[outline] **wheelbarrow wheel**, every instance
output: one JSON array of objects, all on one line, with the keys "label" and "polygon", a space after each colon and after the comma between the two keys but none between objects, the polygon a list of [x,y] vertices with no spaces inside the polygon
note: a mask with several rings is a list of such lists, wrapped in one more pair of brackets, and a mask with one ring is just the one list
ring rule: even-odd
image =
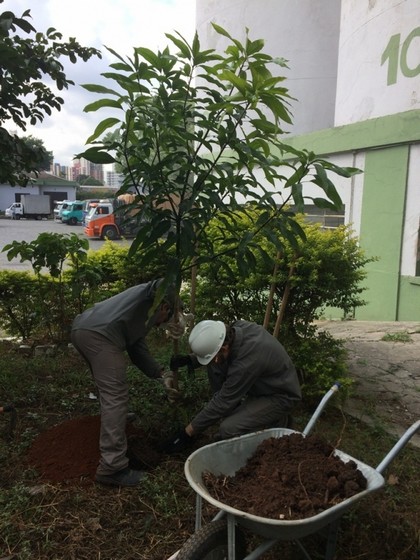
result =
[{"label": "wheelbarrow wheel", "polygon": [[[183,546],[178,553],[176,560],[228,560],[228,546],[227,525],[226,520],[218,520],[205,525],[195,532]],[[236,526],[235,535],[235,560],[240,560],[246,556],[246,546],[244,533]]]}]

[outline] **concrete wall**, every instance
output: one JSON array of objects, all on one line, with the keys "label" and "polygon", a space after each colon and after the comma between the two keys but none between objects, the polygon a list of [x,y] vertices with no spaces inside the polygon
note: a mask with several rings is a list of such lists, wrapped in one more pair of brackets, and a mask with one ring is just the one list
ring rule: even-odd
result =
[{"label": "concrete wall", "polygon": [[339,165],[348,165],[352,160],[363,173],[353,177],[352,182],[332,177],[346,206],[346,222],[352,224],[366,255],[378,259],[367,266],[368,275],[365,283],[366,291],[364,296],[368,304],[356,311],[356,318],[361,320],[404,321],[420,321],[420,276],[415,277],[420,218],[420,110],[373,119],[292,138],[288,142],[300,149],[305,148],[324,155]]},{"label": "concrete wall", "polygon": [[420,0],[342,0],[339,46],[335,125],[347,124],[368,119],[420,108]]},{"label": "concrete wall", "polygon": [[289,69],[284,69],[285,85],[295,100],[291,102],[293,126],[285,125],[285,131],[298,134],[333,126],[334,119],[340,16],[340,2],[336,0],[196,0],[196,23],[200,41],[204,47],[223,51],[227,44],[227,39],[217,34],[211,26],[211,21],[226,29],[236,39],[244,41],[246,27],[250,30],[249,35],[251,40],[264,39],[266,52],[273,56],[288,59]]}]

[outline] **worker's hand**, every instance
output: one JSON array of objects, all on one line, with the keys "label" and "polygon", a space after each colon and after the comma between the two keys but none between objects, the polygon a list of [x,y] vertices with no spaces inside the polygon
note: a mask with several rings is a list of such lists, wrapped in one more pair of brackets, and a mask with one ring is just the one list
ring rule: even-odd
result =
[{"label": "worker's hand", "polygon": [[191,445],[193,441],[193,437],[188,435],[184,429],[182,429],[176,435],[172,437],[161,445],[161,450],[165,453],[170,454],[174,454],[182,452],[186,449]]},{"label": "worker's hand", "polygon": [[176,323],[172,322],[169,322],[164,325],[166,333],[168,337],[174,340],[176,340],[180,339],[183,335],[185,331],[185,325],[184,325],[180,322]]},{"label": "worker's hand", "polygon": [[170,360],[170,370],[175,371],[182,367],[188,366],[189,368],[193,368],[193,364],[191,355],[173,355]]},{"label": "worker's hand", "polygon": [[184,314],[179,311],[177,321],[175,316],[173,317],[166,323],[163,326],[168,336],[174,340],[177,340],[182,337],[185,332],[187,325],[191,328],[194,318],[194,314]]},{"label": "worker's hand", "polygon": [[180,400],[182,396],[182,394],[179,390],[175,388],[174,383],[174,373],[171,371],[165,371],[162,375],[163,385],[169,402],[174,404]]}]

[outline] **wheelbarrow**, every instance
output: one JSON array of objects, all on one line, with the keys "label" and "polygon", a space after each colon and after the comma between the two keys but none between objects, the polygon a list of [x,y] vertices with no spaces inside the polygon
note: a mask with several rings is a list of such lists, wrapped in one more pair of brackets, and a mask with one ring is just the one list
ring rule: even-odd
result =
[{"label": "wheelbarrow", "polygon": [[[312,558],[300,540],[314,533],[326,533],[325,560],[332,560],[334,556],[340,519],[354,504],[372,492],[381,488],[385,483],[382,474],[399,452],[420,428],[420,419],[408,429],[376,468],[370,466],[339,450],[334,452],[343,462],[354,461],[367,480],[366,489],[351,497],[311,517],[295,520],[274,519],[257,516],[234,508],[215,499],[209,492],[203,480],[204,474],[233,476],[247,461],[253,454],[260,443],[266,438],[279,437],[299,432],[284,428],[273,428],[210,444],[193,452],[186,461],[184,469],[187,480],[196,493],[196,509],[195,532],[179,550],[167,560],[256,560],[281,540],[294,542],[307,560]],[[328,399],[339,389],[336,384],[326,393],[301,435],[308,436]],[[247,529],[263,538],[263,542],[247,555],[243,529]],[[201,526],[203,499],[220,510],[210,523]]]}]

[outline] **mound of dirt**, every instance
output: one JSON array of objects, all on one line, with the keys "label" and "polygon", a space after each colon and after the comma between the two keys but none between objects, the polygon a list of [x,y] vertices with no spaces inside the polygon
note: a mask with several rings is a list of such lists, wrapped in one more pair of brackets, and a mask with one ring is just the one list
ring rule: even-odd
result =
[{"label": "mound of dirt", "polygon": [[277,438],[268,438],[261,443],[245,465],[232,476],[216,476],[208,472],[203,475],[206,486],[212,496],[220,502],[241,511],[266,518],[290,520],[311,517],[341,502],[365,489],[367,485],[366,479],[354,461],[344,462],[333,454],[334,448],[317,436],[305,437],[297,433]]},{"label": "mound of dirt", "polygon": [[[221,502],[242,511],[263,517],[279,519],[297,519],[312,516],[336,504],[366,488],[366,480],[353,461],[345,463],[333,454],[333,448],[317,436],[304,437],[298,433],[278,438],[268,438],[262,442],[243,468],[231,477],[222,476],[218,477],[205,472],[205,482],[212,496]],[[27,455],[27,463],[36,470],[41,482],[76,484],[92,484],[99,459],[99,440],[100,416],[85,416],[66,421],[43,432],[34,441]],[[131,467],[143,470],[153,470],[167,457],[156,450],[148,441],[146,435],[134,424],[127,424],[128,457]]]},{"label": "mound of dirt", "polygon": [[[84,416],[66,421],[43,432],[35,439],[27,455],[28,465],[34,468],[39,475],[39,480],[43,482],[88,483],[93,482],[100,455],[99,446],[100,416]],[[128,457],[131,467],[146,470],[154,468],[165,458],[151,446],[142,430],[133,424],[127,424]]]}]

